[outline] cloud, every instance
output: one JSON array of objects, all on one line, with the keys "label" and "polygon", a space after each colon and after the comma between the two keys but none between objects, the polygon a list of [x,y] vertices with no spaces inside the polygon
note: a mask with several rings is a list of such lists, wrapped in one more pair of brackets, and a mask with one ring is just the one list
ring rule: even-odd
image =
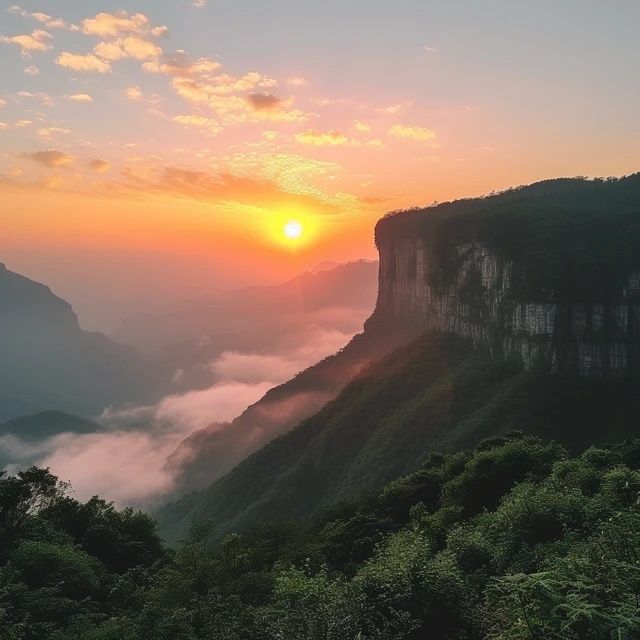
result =
[{"label": "cloud", "polygon": [[53,47],[49,44],[48,39],[52,38],[51,34],[43,30],[35,29],[30,35],[24,34],[9,37],[5,36],[0,36],[0,42],[17,45],[21,48],[22,54],[27,56],[34,52],[45,52]]},{"label": "cloud", "polygon": [[49,94],[42,92],[36,92],[34,93],[26,91],[19,91],[16,95],[21,98],[26,98],[35,99],[39,100],[43,104],[47,106],[51,106],[53,104],[53,100]]},{"label": "cloud", "polygon": [[139,87],[135,86],[136,87],[128,87],[125,91],[125,95],[128,100],[134,100],[134,101],[142,99],[143,95]]},{"label": "cloud", "polygon": [[114,61],[126,58],[130,58],[140,60],[146,60],[157,57],[162,54],[162,49],[154,43],[148,40],[135,36],[127,36],[113,41],[101,42],[94,47],[94,53],[105,60]]},{"label": "cloud", "polygon": [[351,336],[340,331],[324,329],[321,327],[311,326],[303,335],[309,340],[308,344],[303,343],[294,345],[280,354],[245,353],[230,351],[224,352],[210,364],[211,371],[221,380],[232,380],[249,384],[256,384],[262,382],[267,382],[273,385],[279,384],[291,378],[312,364],[334,353],[345,345]]},{"label": "cloud", "polygon": [[67,52],[63,52],[56,58],[55,62],[60,66],[78,71],[94,71],[102,74],[110,72],[111,68],[109,63],[104,61],[92,54],[81,55]]},{"label": "cloud", "polygon": [[438,51],[438,49],[432,46],[426,44],[422,46],[422,50],[428,53],[434,53]]},{"label": "cloud", "polygon": [[325,132],[321,132],[313,129],[309,129],[294,136],[295,140],[302,144],[316,146],[335,146],[348,144],[349,140],[342,131],[337,129]]},{"label": "cloud", "polygon": [[293,87],[301,87],[306,86],[309,84],[307,80],[305,78],[301,77],[291,77],[286,80],[286,84]]},{"label": "cloud", "polygon": [[206,6],[207,0],[192,0],[191,5],[196,8],[203,8]]},{"label": "cloud", "polygon": [[9,126],[8,124],[4,122],[0,122],[0,130],[5,130],[9,128]]},{"label": "cloud", "polygon": [[23,72],[28,75],[34,76],[38,75],[40,71],[38,67],[34,65],[29,65],[29,66],[25,68]]},{"label": "cloud", "polygon": [[93,159],[89,161],[89,167],[94,171],[101,173],[107,172],[111,168],[111,164],[107,161],[102,159]]},{"label": "cloud", "polygon": [[370,125],[365,123],[358,120],[354,121],[354,126],[357,131],[363,132],[367,132],[371,130],[371,126]]},{"label": "cloud", "polygon": [[0,98],[0,107],[2,107],[6,106],[7,103],[6,100]]},{"label": "cloud", "polygon": [[215,385],[208,389],[200,391],[193,391],[180,395],[170,396],[159,403],[156,414],[159,419],[181,424],[190,428],[201,428],[213,422],[226,422],[237,416],[248,406],[259,400],[276,383],[268,381],[258,381],[250,383],[227,381]]},{"label": "cloud", "polygon": [[85,103],[92,103],[93,99],[90,95],[86,94],[74,94],[67,97],[69,101]]},{"label": "cloud", "polygon": [[24,154],[24,156],[38,163],[50,168],[60,167],[68,165],[73,162],[74,158],[68,154],[52,149],[53,150],[39,151],[28,154]]},{"label": "cloud", "polygon": [[247,103],[256,111],[273,111],[281,109],[283,105],[283,101],[275,95],[266,93],[251,93],[246,96]]},{"label": "cloud", "polygon": [[95,17],[83,20],[81,25],[83,33],[104,38],[114,38],[122,35],[135,34],[149,34],[157,36],[165,35],[168,31],[166,27],[152,27],[147,16],[141,13],[129,14],[123,10],[113,14],[104,12],[99,13]]},{"label": "cloud", "polygon": [[245,92],[248,88],[269,84],[270,79],[253,72],[239,78],[223,75],[215,76],[212,80],[204,82],[197,79],[182,77],[173,77],[172,84],[178,95],[193,104],[208,105],[216,114],[222,124],[234,124],[250,122],[268,121],[296,122],[305,120],[310,116],[298,109],[291,109],[291,100],[285,101],[271,94],[255,92],[240,96],[236,94]]},{"label": "cloud", "polygon": [[71,133],[71,130],[64,128],[54,126],[52,127],[41,128],[37,130],[37,134],[42,137],[49,138],[56,134],[67,134]]},{"label": "cloud", "polygon": [[407,105],[398,103],[396,104],[390,105],[386,107],[380,107],[376,109],[377,112],[382,113],[388,115],[394,115],[398,113]]},{"label": "cloud", "polygon": [[10,13],[26,18],[31,18],[51,29],[62,28],[77,32],[79,29],[77,25],[69,24],[62,20],[41,12],[36,12],[30,13],[24,9],[17,5],[12,5],[7,11]]},{"label": "cloud", "polygon": [[425,141],[434,139],[436,135],[434,131],[430,129],[416,126],[407,126],[400,124],[395,124],[387,131],[390,135],[397,138],[417,140],[418,141]]},{"label": "cloud", "polygon": [[[270,389],[342,347],[361,323],[366,311],[344,308],[323,310],[313,315],[313,323],[292,326],[262,353],[226,351],[207,364],[213,382],[208,388],[169,395],[152,405],[109,408],[98,418],[101,430],[90,434],[61,434],[33,446],[16,438],[0,437],[0,450],[8,454],[21,468],[33,463],[48,467],[63,480],[70,481],[78,498],[85,499],[97,494],[122,505],[132,504],[149,507],[180,487],[182,464],[197,454],[200,430],[205,427],[205,445],[211,446],[211,433],[219,435],[211,461],[214,471],[234,463],[247,452],[274,436],[280,426],[293,424],[312,407],[320,406],[332,396],[324,390],[307,390],[263,403],[253,417],[259,422],[253,428],[236,431],[229,423],[262,397]],[[344,331],[329,326],[344,326]]]},{"label": "cloud", "polygon": [[195,127],[206,131],[210,135],[216,135],[221,129],[217,121],[211,118],[197,115],[179,115],[172,118],[172,121],[187,127]]},{"label": "cloud", "polygon": [[148,72],[153,73],[160,73],[171,76],[188,77],[198,74],[206,76],[220,69],[221,64],[215,61],[205,57],[201,57],[194,60],[182,50],[178,50],[172,54],[165,54],[158,60],[147,62],[143,64],[143,69]]}]

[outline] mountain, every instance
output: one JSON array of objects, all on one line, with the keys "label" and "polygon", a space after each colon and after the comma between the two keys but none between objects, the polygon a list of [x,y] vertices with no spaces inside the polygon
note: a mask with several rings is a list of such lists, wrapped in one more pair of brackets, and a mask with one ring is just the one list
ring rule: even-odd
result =
[{"label": "mountain", "polygon": [[414,338],[417,334],[413,328],[407,328],[388,334],[384,330],[373,329],[357,335],[340,351],[301,372],[292,379],[271,389],[257,402],[250,406],[239,416],[229,423],[214,423],[193,433],[181,443],[167,461],[167,466],[177,478],[178,492],[202,487],[221,477],[244,458],[278,436],[288,431],[302,420],[314,414],[337,395],[346,385],[373,362]]},{"label": "mountain", "polygon": [[380,282],[377,306],[364,331],[382,341],[409,329],[425,335],[369,366],[316,414],[262,448],[208,488],[173,503],[158,514],[166,535],[173,540],[184,535],[193,522],[215,521],[215,534],[244,528],[259,520],[307,516],[324,507],[372,493],[400,474],[415,470],[429,451],[471,446],[483,438],[512,427],[554,438],[575,447],[637,433],[640,331],[640,174],[617,180],[566,179],[543,182],[487,197],[446,203],[431,208],[397,213],[381,220],[375,229],[380,258]]},{"label": "mountain", "polygon": [[6,420],[18,416],[46,410],[59,410],[84,415],[96,414],[110,404],[118,404],[131,400],[140,401],[160,381],[153,367],[131,347],[118,344],[101,334],[83,331],[70,305],[52,293],[48,287],[8,270],[4,265],[0,265],[0,401],[0,419]]},{"label": "mountain", "polygon": [[28,442],[37,442],[61,433],[94,433],[100,431],[103,427],[92,421],[60,411],[44,411],[33,415],[21,416],[0,424],[0,436],[9,435],[16,437]]},{"label": "mountain", "polygon": [[42,453],[40,446],[50,438],[65,433],[81,434],[96,433],[103,429],[100,425],[92,421],[59,411],[44,411],[33,415],[17,417],[0,424],[0,470],[7,465],[20,465],[24,467],[28,466],[41,458]]},{"label": "mountain", "polygon": [[198,300],[182,303],[181,308],[170,313],[137,315],[125,320],[112,336],[115,340],[154,354],[171,345],[178,345],[178,351],[186,349],[184,343],[201,341],[204,335],[208,338],[209,354],[215,348],[258,349],[284,326],[292,327],[301,322],[307,323],[317,318],[324,321],[332,309],[340,322],[339,310],[354,310],[363,321],[373,308],[376,299],[378,266],[376,262],[362,260],[305,273],[285,283],[272,286],[251,287],[226,293],[209,300]]}]

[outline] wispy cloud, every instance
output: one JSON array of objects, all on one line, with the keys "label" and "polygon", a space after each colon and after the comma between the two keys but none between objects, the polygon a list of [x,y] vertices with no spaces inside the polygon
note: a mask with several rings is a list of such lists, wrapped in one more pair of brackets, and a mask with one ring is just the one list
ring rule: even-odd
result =
[{"label": "wispy cloud", "polygon": [[51,149],[52,150],[41,151],[24,154],[24,156],[46,167],[53,168],[65,166],[71,164],[74,160],[73,156],[57,150]]},{"label": "wispy cloud", "polygon": [[67,100],[74,102],[85,103],[92,103],[94,99],[90,95],[83,93],[78,93],[80,94],[75,94],[68,96]]},{"label": "wispy cloud", "polygon": [[416,126],[408,126],[401,124],[395,124],[387,131],[390,135],[397,138],[408,139],[419,141],[426,141],[434,139],[436,135],[434,131],[427,128]]},{"label": "wispy cloud", "polygon": [[335,146],[348,144],[349,140],[345,134],[340,130],[336,129],[325,132],[322,132],[312,129],[307,130],[295,135],[295,140],[302,144],[316,146]]},{"label": "wispy cloud", "polygon": [[101,159],[91,159],[88,164],[91,169],[99,173],[104,173],[110,170],[111,166],[111,163],[105,160]]}]

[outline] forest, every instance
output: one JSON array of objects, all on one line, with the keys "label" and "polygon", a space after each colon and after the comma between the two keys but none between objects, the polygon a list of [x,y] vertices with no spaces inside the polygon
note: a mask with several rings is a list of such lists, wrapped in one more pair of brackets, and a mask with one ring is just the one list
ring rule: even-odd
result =
[{"label": "forest", "polygon": [[296,640],[417,640],[423,638],[520,640],[631,639],[640,634],[640,439],[570,451],[558,443],[512,430],[504,435],[483,440],[474,450],[428,454],[419,469],[388,484],[382,491],[356,503],[338,504],[304,520],[262,523],[212,542],[207,530],[216,523],[198,524],[178,546],[164,546],[153,518],[139,511],[118,508],[96,497],[82,504],[72,497],[72,490],[45,469],[32,468],[0,478],[0,638],[4,640]]}]

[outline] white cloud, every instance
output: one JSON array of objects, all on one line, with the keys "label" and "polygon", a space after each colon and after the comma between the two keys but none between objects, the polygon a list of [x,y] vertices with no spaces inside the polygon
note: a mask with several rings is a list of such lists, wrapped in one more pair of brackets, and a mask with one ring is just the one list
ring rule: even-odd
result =
[{"label": "white cloud", "polygon": [[392,136],[397,138],[412,139],[418,141],[426,141],[434,139],[436,135],[434,131],[427,128],[415,126],[408,126],[400,124],[395,124],[389,129],[388,133]]},{"label": "white cloud", "polygon": [[130,58],[140,60],[146,60],[155,58],[162,54],[162,49],[154,43],[148,40],[135,36],[128,36],[114,40],[102,42],[94,47],[94,53],[105,60],[114,61],[126,58]]},{"label": "white cloud", "polygon": [[53,37],[47,31],[36,29],[30,34],[22,34],[14,36],[0,36],[0,42],[18,45],[21,49],[23,55],[28,56],[34,52],[45,52],[53,47],[47,40]]},{"label": "white cloud", "polygon": [[308,82],[305,78],[301,77],[291,77],[286,80],[286,84],[293,87],[300,87],[307,86]]},{"label": "white cloud", "polygon": [[92,103],[93,99],[90,95],[86,94],[74,94],[67,97],[69,101],[85,103]]},{"label": "white cloud", "polygon": [[112,14],[104,12],[99,13],[95,17],[83,20],[82,25],[82,31],[86,34],[106,38],[117,37],[122,35],[137,34],[149,34],[157,36],[164,35],[168,32],[167,27],[152,27],[147,16],[141,13],[129,14],[123,10]]},{"label": "white cloud", "polygon": [[313,129],[309,129],[305,131],[297,134],[294,137],[296,141],[302,144],[314,146],[336,146],[348,144],[349,140],[345,134],[340,130],[336,129],[325,132],[321,132]]},{"label": "white cloud", "polygon": [[55,62],[60,66],[78,71],[94,71],[100,73],[107,73],[111,71],[110,64],[92,54],[81,55],[67,52],[63,52],[56,58]]},{"label": "white cloud", "polygon": [[138,86],[133,87],[129,87],[125,89],[125,95],[128,100],[135,100],[133,101],[141,100],[143,96],[142,92]]},{"label": "white cloud", "polygon": [[41,128],[37,130],[37,134],[40,136],[48,139],[49,138],[56,134],[67,134],[71,133],[71,130],[65,128],[59,127],[49,127]]}]

